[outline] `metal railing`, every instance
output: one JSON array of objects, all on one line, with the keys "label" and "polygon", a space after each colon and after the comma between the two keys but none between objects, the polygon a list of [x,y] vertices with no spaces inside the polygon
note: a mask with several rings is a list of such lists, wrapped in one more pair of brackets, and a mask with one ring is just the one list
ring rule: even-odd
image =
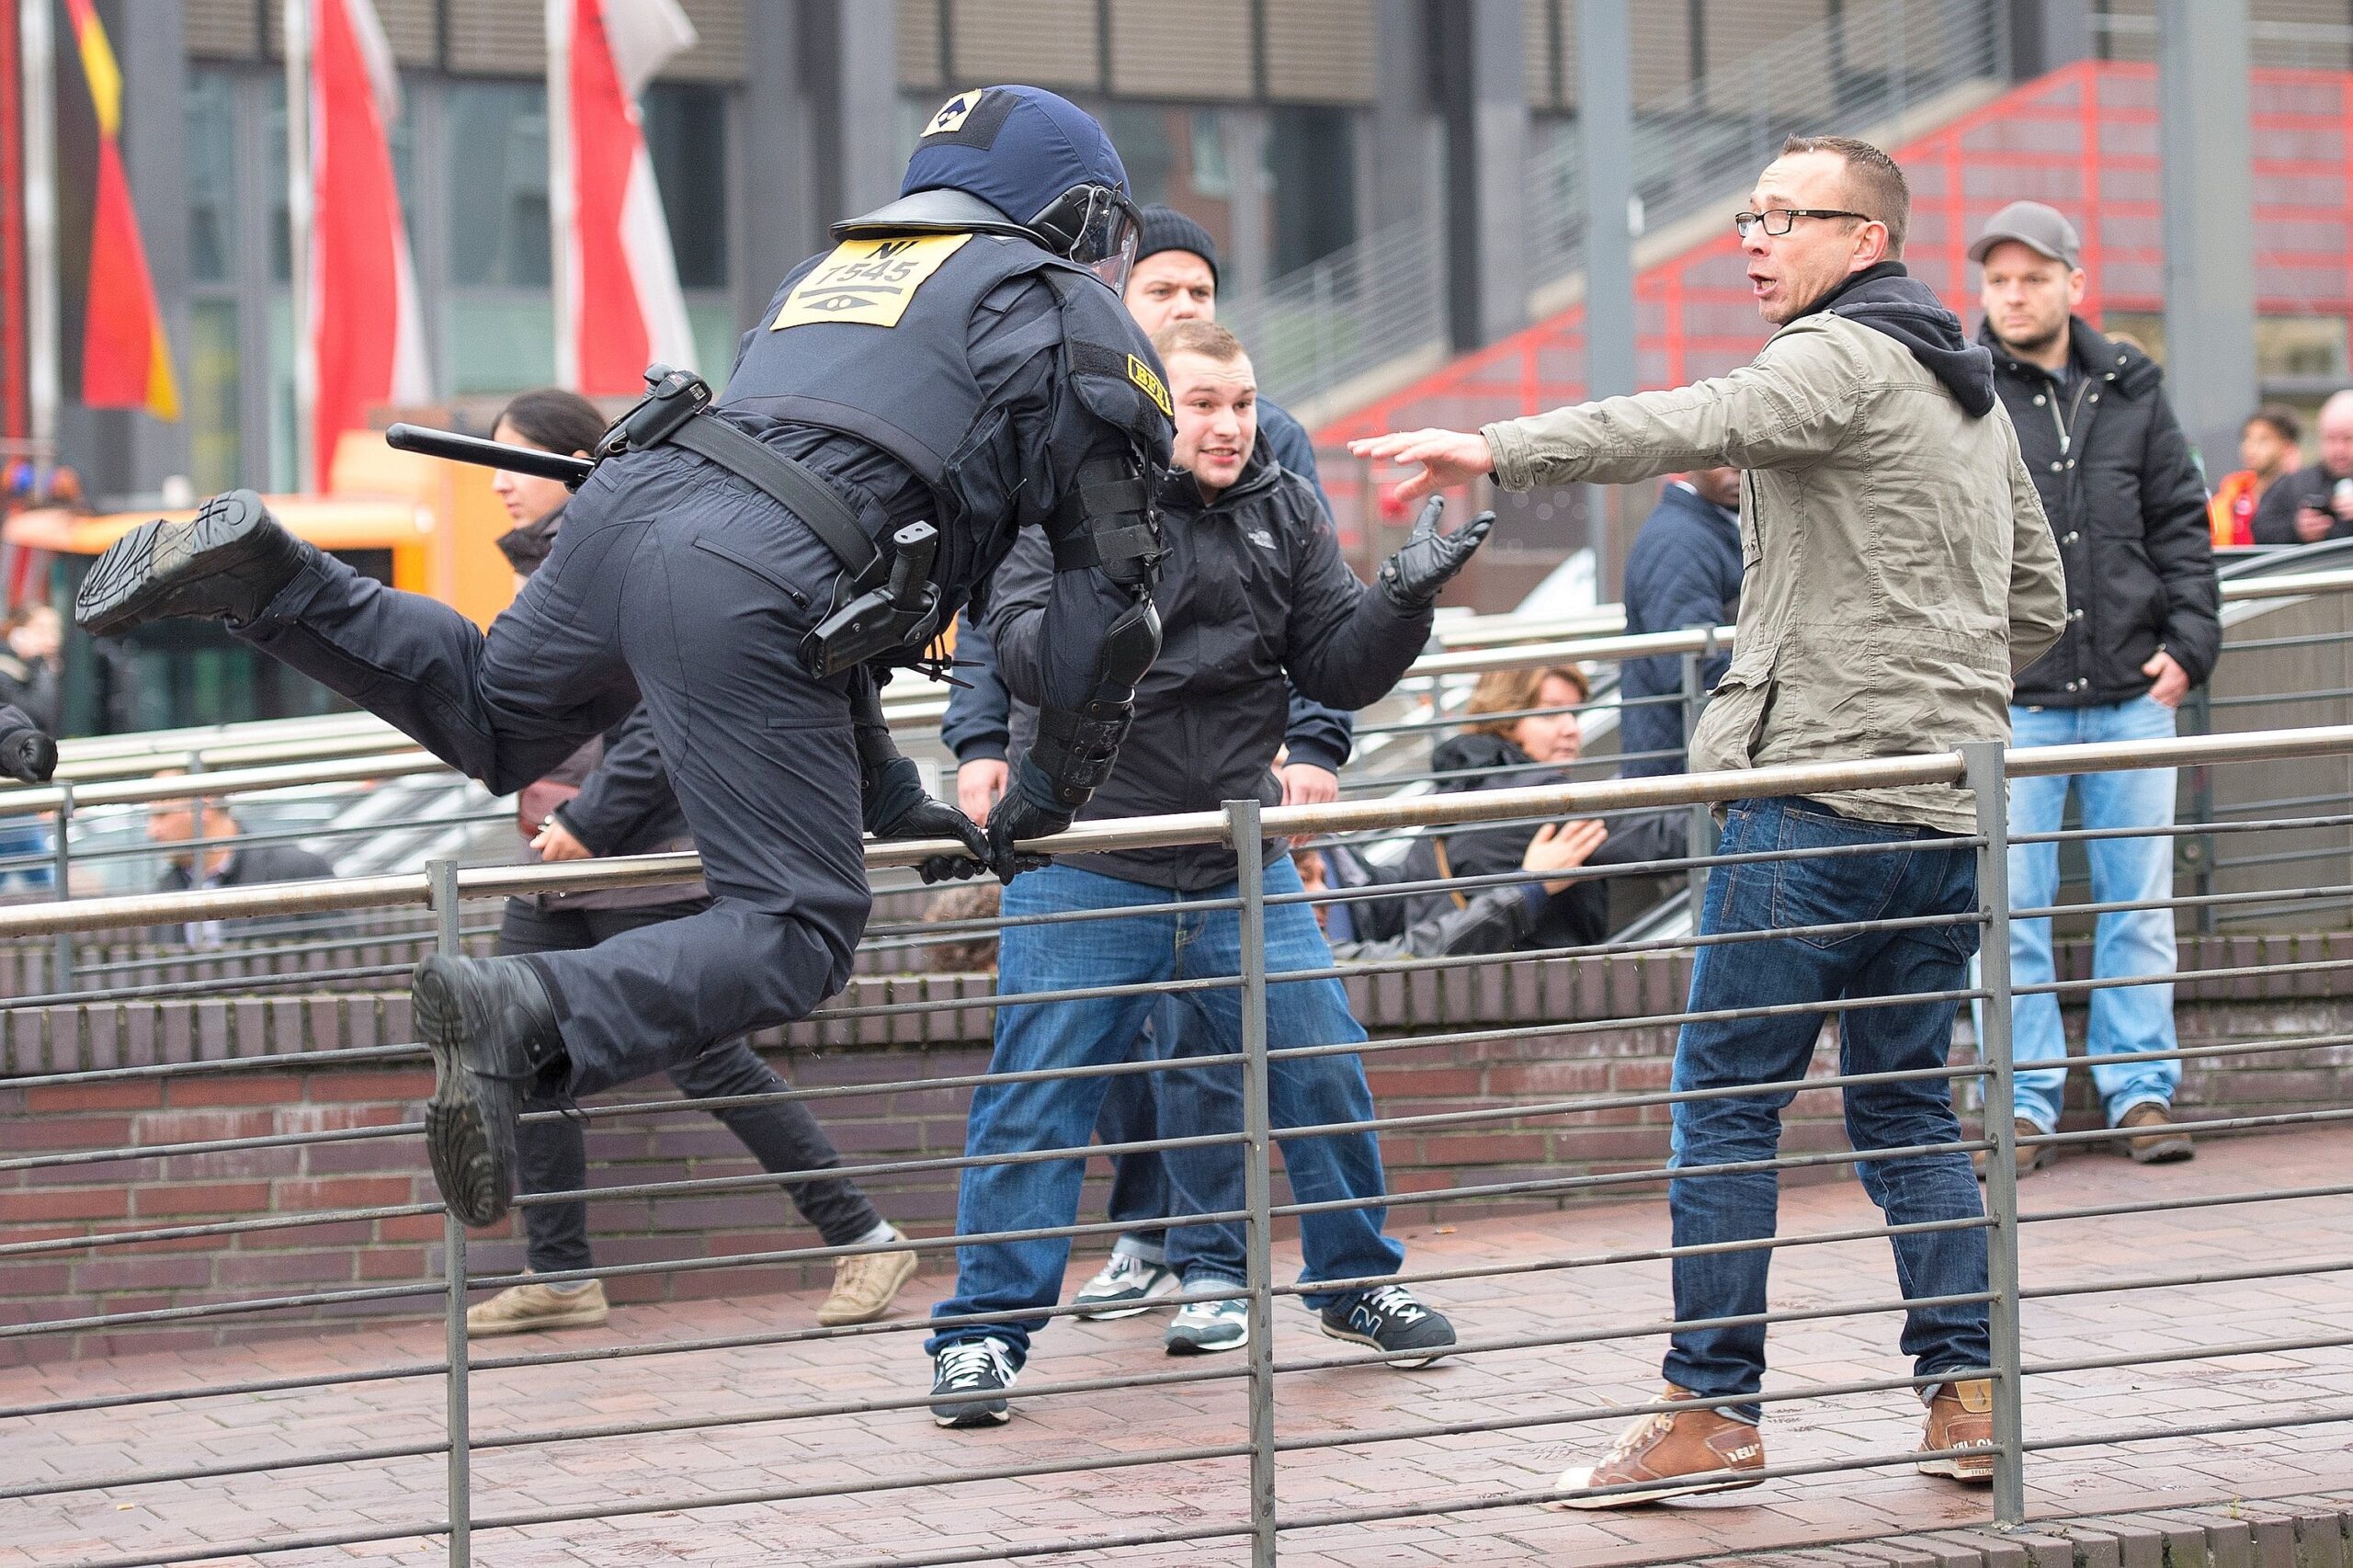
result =
[{"label": "metal railing", "polygon": [[[1230,971],[1171,973],[1141,983],[1074,984],[985,997],[856,992],[819,1010],[807,1027],[822,1030],[909,1026],[921,1032],[954,1017],[1142,996],[1233,994],[1239,1018],[1232,1040],[1202,1039],[1171,1060],[1138,1059],[1126,1039],[1074,1049],[1081,1063],[1012,1074],[855,1075],[854,1081],[728,1100],[602,1100],[574,1111],[593,1126],[638,1121],[696,1106],[789,1102],[830,1109],[877,1097],[1067,1080],[1077,1094],[1128,1074],[1214,1071],[1239,1075],[1239,1123],[1090,1150],[1084,1142],[968,1152],[959,1158],[889,1152],[827,1169],[688,1177],[541,1194],[518,1200],[526,1210],[579,1200],[633,1201],[765,1191],[819,1177],[891,1184],[1086,1155],[1230,1148],[1243,1165],[1242,1199],[1200,1207],[1182,1197],[1167,1221],[1240,1224],[1247,1277],[1236,1286],[1188,1289],[1166,1303],[1243,1300],[1250,1341],[1239,1363],[1147,1372],[1058,1373],[1044,1352],[1008,1393],[1017,1419],[1044,1402],[1240,1386],[1245,1408],[1230,1438],[1148,1449],[1154,1404],[1128,1405],[1120,1440],[930,1463],[894,1439],[896,1464],[722,1489],[662,1469],[658,1439],[774,1431],[797,1464],[828,1432],[867,1417],[913,1420],[931,1402],[912,1380],[903,1392],[872,1394],[813,1372],[784,1396],[736,1397],[713,1409],[696,1391],[710,1351],[906,1343],[906,1335],[1066,1317],[1072,1307],[881,1322],[836,1329],[738,1325],[737,1332],[484,1356],[466,1337],[468,1291],[520,1283],[513,1271],[474,1267],[464,1230],[445,1219],[438,1275],[0,1323],[0,1346],[19,1353],[46,1337],[431,1305],[443,1315],[440,1357],[396,1356],[244,1379],[192,1382],[183,1369],[67,1398],[39,1396],[0,1409],[23,1449],[48,1462],[0,1486],[18,1513],[18,1540],[40,1544],[68,1520],[81,1568],[145,1565],[434,1540],[454,1564],[470,1562],[475,1538],[658,1514],[690,1531],[716,1510],[762,1505],[784,1510],[742,1527],[774,1543],[796,1505],[995,1482],[1133,1476],[1195,1466],[1189,1484],[1222,1491],[1235,1506],[1209,1520],[1154,1528],[1023,1525],[1018,1508],[971,1544],[913,1510],[890,1532],[902,1545],[866,1562],[912,1565],[1101,1554],[1133,1546],[1245,1541],[1254,1564],[1273,1564],[1286,1538],[1440,1515],[1461,1519],[1608,1491],[1564,1483],[1417,1494],[1401,1483],[1374,1506],[1284,1503],[1279,1470],[1456,1434],[1565,1431],[1597,1449],[1597,1422],[1616,1422],[1667,1408],[1655,1401],[1593,1397],[1553,1371],[1527,1386],[1559,1392],[1479,1413],[1286,1432],[1277,1418],[1321,1373],[1412,1358],[1406,1351],[1340,1358],[1278,1354],[1276,1301],[1398,1282],[1405,1286],[1504,1278],[1972,1229],[1987,1236],[1990,1272],[1981,1288],[1891,1295],[1865,1284],[1804,1306],[1743,1316],[1483,1334],[1474,1322],[1449,1358],[1486,1365],[1703,1328],[1880,1318],[1892,1312],[1984,1305],[1992,1346],[1985,1367],[1815,1384],[1770,1382],[1758,1393],[1699,1399],[1724,1407],[1755,1398],[1776,1411],[1794,1402],[1890,1394],[1977,1374],[1994,1381],[1995,1478],[1984,1522],[2007,1528],[2030,1519],[2025,1482],[2039,1457],[2085,1446],[2178,1443],[2197,1432],[2287,1429],[2353,1418],[2353,1408],[2275,1393],[2222,1424],[2156,1418],[2088,1432],[2046,1403],[2036,1429],[2022,1415],[2029,1381],[2089,1369],[2223,1362],[2353,1345],[2353,1336],[2296,1324],[2257,1335],[2243,1321],[2211,1338],[2116,1356],[2029,1358],[2028,1304],[2190,1290],[2220,1280],[2318,1278],[2352,1265],[2299,1253],[2291,1234],[2268,1236],[2259,1267],[2212,1269],[2154,1263],[2124,1276],[2024,1280],[2021,1228],[2257,1201],[2315,1202],[2353,1192],[2343,1183],[2256,1192],[2188,1193],[2094,1206],[2022,1212],[2013,1172],[2019,1143],[2067,1148],[2109,1134],[2064,1131],[2020,1140],[2008,1026],[2013,997],[2046,994],[2079,1001],[2099,991],[2156,980],[2018,980],[2011,972],[2009,924],[2053,911],[2007,907],[2007,781],[2153,767],[2214,769],[2353,757],[2353,726],[2006,752],[1997,743],[1959,752],[1534,789],[1086,824],[1035,847],[1068,853],[1179,845],[1236,846],[1235,881],[1199,897],[926,926],[881,925],[871,937],[967,937],[974,930],[1233,915],[1240,960]],[[1302,904],[1445,890],[1398,884],[1328,898],[1270,890],[1259,845],[1294,835],[1340,835],[1582,816],[1900,785],[1959,785],[1975,801],[1975,830],[1939,842],[1974,858],[1977,898],[1951,915],[1879,918],[1871,912],[1755,933],[1730,930],[1639,945],[1491,955],[1472,952],[1343,967],[1269,969],[1268,922],[1290,921]],[[1478,1257],[1396,1275],[1278,1284],[1275,1228],[1406,1199],[1374,1191],[1283,1201],[1272,1177],[1277,1142],[1622,1117],[1730,1097],[1832,1088],[1866,1094],[1897,1082],[1984,1085],[1985,1130],[1928,1143],[1783,1153],[1671,1171],[1677,1183],[1987,1155],[1982,1214],[1679,1245]],[[1943,990],[1694,1012],[1688,1006],[1543,1017],[1491,1027],[1478,1018],[1391,1039],[1270,1039],[1270,992],[1362,974],[1440,977],[1489,965],[1573,965],[1773,939],[1826,941],[1963,927],[1982,936],[1980,976]],[[1272,1087],[1312,1072],[1348,1074],[1402,1051],[1483,1051],[1506,1041],[1573,1055],[1577,1043],[1696,1023],[1802,1017],[1828,1023],[1860,1008],[1969,1002],[1983,1008],[1982,1057],[1733,1086],[1546,1095],[1311,1125],[1277,1125]],[[668,882],[693,874],[692,857],[499,869],[438,863],[427,874],[0,908],[0,937],[46,937],[161,922],[280,915],[300,911],[423,908],[455,950],[466,900],[565,889]],[[239,1452],[203,1454],[141,1443],[136,1469],[92,1471],[45,1438],[76,1417],[100,1418],[135,1441],[212,1401],[302,1397],[311,1410],[392,1384],[415,1390],[398,1431],[325,1449],[302,1448],[298,1424]],[[215,1221],[111,1226],[0,1243],[0,1265],[415,1218],[438,1211],[430,1202],[262,1212]],[[213,1084],[269,1071],[377,1070],[418,1062],[419,1047],[402,1043],[287,1055],[75,1065],[9,1079],[0,1092],[99,1090],[154,1081]],[[414,1143],[415,1122],[293,1129],[256,1135],[42,1147],[0,1154],[0,1172],[52,1183],[65,1169],[379,1141]],[[541,1284],[821,1262],[910,1246],[926,1257],[1030,1239],[1100,1240],[1118,1227],[1074,1219],[879,1244],[780,1246],[694,1259],[625,1263],[537,1276]],[[476,1458],[628,1441],[643,1455],[627,1490],[529,1506],[483,1506]],[[1661,1159],[1566,1173],[1469,1173],[1410,1196],[1415,1205],[1474,1217],[1483,1205],[1551,1201],[1654,1188],[1671,1174]],[[551,1411],[534,1424],[515,1378],[649,1357],[683,1358],[664,1377],[674,1396],[624,1420]],[[2275,1062],[2341,1051],[2346,1034],[2295,1029],[2147,1055],[2203,1063],[2236,1056]],[[1822,1450],[1754,1473],[1765,1482],[1907,1467],[1920,1457],[1814,1433]],[[244,1528],[201,1508],[173,1512],[238,1477],[274,1477],[294,1500]],[[1699,856],[1625,870],[1748,872],[1919,845]],[[2333,1125],[2353,1113],[2336,1108],[2211,1115],[2192,1124],[2200,1137]],[[496,1373],[517,1422],[474,1430],[476,1381]],[[110,1543],[110,1520],[161,1516],[170,1534],[131,1551]],[[943,842],[869,846],[878,871],[954,851]],[[2279,964],[2211,966],[2181,982],[2210,984],[2283,971]],[[2171,896],[2109,910],[2200,906],[2234,894]],[[441,1461],[436,1488],[390,1468],[417,1460]],[[2201,1453],[2200,1462],[2227,1483],[2227,1449]],[[992,1507],[986,1496],[953,1504],[959,1524]],[[2353,958],[2288,967],[2335,975]],[[845,1546],[810,1547],[837,1564],[854,1554]],[[2068,843],[2091,835],[2065,830],[2031,837]],[[430,1396],[439,1427],[417,1433]],[[1619,1528],[1638,1539],[1648,1526],[1637,1517]],[[124,1498],[116,1509],[92,1507],[94,1497]]]}]

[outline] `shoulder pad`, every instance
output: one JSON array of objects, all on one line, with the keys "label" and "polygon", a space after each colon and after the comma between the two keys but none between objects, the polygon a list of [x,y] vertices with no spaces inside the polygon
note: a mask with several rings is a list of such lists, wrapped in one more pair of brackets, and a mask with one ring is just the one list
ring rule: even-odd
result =
[{"label": "shoulder pad", "polygon": [[1173,439],[1173,407],[1156,355],[1134,321],[1100,281],[1082,269],[1056,267],[1043,271],[1057,295],[1063,324],[1063,360],[1082,403],[1098,417],[1134,437],[1155,465],[1167,464]]}]

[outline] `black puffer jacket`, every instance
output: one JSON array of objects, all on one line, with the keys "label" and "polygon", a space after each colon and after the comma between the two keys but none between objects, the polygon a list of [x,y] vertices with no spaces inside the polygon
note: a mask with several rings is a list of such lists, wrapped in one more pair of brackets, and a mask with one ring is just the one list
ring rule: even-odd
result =
[{"label": "black puffer jacket", "polygon": [[1980,338],[1995,354],[1996,384],[2061,551],[2070,607],[2069,624],[2059,643],[2017,677],[2014,699],[2023,706],[2075,707],[2115,704],[2143,696],[2152,682],[2140,669],[2161,645],[2199,685],[2210,676],[2220,648],[2219,601],[2203,486],[2185,437],[2161,388],[2161,369],[2136,349],[2106,338],[2077,318],[2071,321],[2071,352],[2080,375],[2066,409],[2056,404],[2057,384],[2040,368],[2015,358],[1986,329]]},{"label": "black puffer jacket", "polygon": [[[1538,826],[1532,823],[1423,835],[1404,858],[1404,880],[1411,881],[1496,875],[1518,870]],[[1461,776],[1438,780],[1439,792],[1548,787],[1570,782],[1561,769],[1536,764],[1512,742],[1482,732],[1453,736],[1433,749],[1432,771]],[[1609,934],[1608,880],[1589,877],[1548,898],[1533,921],[1517,934],[1516,946],[1536,949],[1592,945]],[[1591,868],[1679,858],[1687,853],[1686,814],[1678,809],[1629,813],[1610,819],[1610,834],[1585,864]],[[1410,929],[1475,898],[1477,889],[1460,893],[1433,892],[1406,896],[1401,922]]]},{"label": "black puffer jacket", "polygon": [[[1261,442],[1235,484],[1207,504],[1188,472],[1173,472],[1160,492],[1161,522],[1166,551],[1154,594],[1164,629],[1161,653],[1137,687],[1134,721],[1111,775],[1079,816],[1083,820],[1217,810],[1223,801],[1253,795],[1272,805],[1281,794],[1270,767],[1286,734],[1291,692],[1347,711],[1370,705],[1392,687],[1427,642],[1433,614],[1403,615],[1354,574],[1340,553],[1332,525],[1307,483],[1274,464]],[[988,623],[1004,680],[1016,699],[1011,726],[1015,753],[1025,749],[1035,733],[1045,667],[1045,606],[1057,588],[1050,547],[1040,529],[1026,529],[991,582]],[[1081,869],[1166,889],[1194,892],[1234,879],[1233,856],[1218,846],[1191,845],[1067,858]],[[1268,858],[1286,851],[1270,842]]]}]

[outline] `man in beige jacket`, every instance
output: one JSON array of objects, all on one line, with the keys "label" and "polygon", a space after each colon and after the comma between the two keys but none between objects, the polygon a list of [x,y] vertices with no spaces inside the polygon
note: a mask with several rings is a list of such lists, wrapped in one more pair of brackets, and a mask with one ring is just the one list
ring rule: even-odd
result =
[{"label": "man in beige jacket", "polygon": [[[1996,403],[1990,358],[1901,262],[1909,197],[1901,171],[1881,151],[1845,138],[1790,138],[1735,221],[1759,312],[1779,329],[1753,363],[1721,379],[1497,423],[1475,434],[1428,429],[1354,443],[1357,453],[1421,468],[1397,488],[1401,500],[1490,473],[1506,488],[1616,482],[1729,464],[1745,472],[1740,520],[1745,569],[1733,658],[1692,740],[1695,772],[1914,754],[2007,737],[2010,678],[2061,636],[2066,608],[2059,560],[2009,421]],[[1845,854],[1722,867],[1710,876],[1700,933],[1788,932],[1699,949],[1688,1007],[1696,1014],[1963,990],[1977,939],[1972,799],[1957,786],[1921,785],[1730,802],[1721,851],[1849,850]],[[1812,1059],[1821,1012],[1690,1023],[1677,1041],[1676,1090],[1757,1085],[1756,1096],[1677,1101],[1670,1205],[1677,1247],[1758,1241],[1775,1234],[1778,1182],[1771,1170],[1721,1170],[1774,1157],[1781,1113]],[[1677,1333],[1665,1364],[1666,1409],[1643,1418],[1592,1470],[1563,1483],[1615,1490],[1563,1501],[1601,1508],[1753,1484],[1767,1460],[1756,1431],[1766,1329],[1751,1322]],[[1863,1184],[1893,1226],[1981,1217],[1970,1161],[1961,1153],[1874,1158],[1871,1152],[1959,1141],[1948,1080],[1927,1078],[1847,1087],[1845,1116]],[[1915,1306],[1902,1335],[1929,1407],[1920,1471],[1973,1483],[1992,1479],[1986,1306]],[[1842,1072],[1934,1072],[1946,1062],[1956,1004],[1949,1000],[1860,1008],[1841,1014]],[[1677,1322],[1752,1318],[1766,1312],[1769,1246],[1676,1256],[1675,1314]],[[1917,1301],[1987,1290],[1985,1233],[1972,1226],[1894,1237],[1900,1283]],[[1845,923],[1939,916],[1952,923],[1859,931]]]}]

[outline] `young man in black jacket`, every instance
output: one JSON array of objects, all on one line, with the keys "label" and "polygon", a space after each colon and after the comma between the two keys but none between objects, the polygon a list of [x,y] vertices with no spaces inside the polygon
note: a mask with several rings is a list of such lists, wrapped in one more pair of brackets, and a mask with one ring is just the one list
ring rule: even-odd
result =
[{"label": "young man in black jacket", "polygon": [[[2064,562],[2070,612],[2063,640],[2017,678],[2011,711],[2017,747],[2171,738],[2179,701],[2211,673],[2221,638],[2204,486],[2152,360],[2102,335],[2072,312],[2085,293],[2075,228],[2053,208],[2020,200],[1996,214],[1969,253],[1983,267],[1984,344],[1994,353],[1998,389]],[[2090,997],[2089,1055],[2109,1125],[2128,1133],[2127,1151],[2142,1163],[2190,1158],[2191,1142],[2168,1116],[2181,1064],[2146,1057],[2176,1048],[2170,982],[2096,990]],[[2009,800],[2013,837],[2058,830],[2071,784],[2079,793],[2085,829],[2170,828],[2176,817],[2174,769],[2014,779]],[[2027,1138],[2055,1130],[2065,1069],[2028,1069],[2067,1053],[2056,996],[2020,994],[2014,1017],[2018,1132]],[[2172,912],[2150,907],[2099,915],[2094,967],[2097,977],[2169,976],[2177,966]],[[2088,840],[2095,902],[2145,902],[2171,895],[2173,839],[2154,835]],[[2058,893],[2057,846],[2012,845],[2010,895],[2017,907],[2049,907]],[[2012,982],[2021,990],[2053,977],[2050,920],[2012,923]],[[2056,1151],[2021,1143],[2017,1157],[2023,1176]]]},{"label": "young man in black jacket", "polygon": [[[1136,687],[1133,724],[1115,767],[1081,816],[1090,819],[1204,810],[1249,793],[1272,806],[1281,795],[1271,768],[1289,718],[1285,676],[1308,699],[1353,710],[1383,695],[1425,645],[1436,597],[1485,536],[1491,516],[1441,536],[1429,511],[1372,588],[1355,578],[1311,489],[1272,462],[1255,442],[1255,377],[1238,342],[1214,324],[1191,320],[1158,335],[1176,414],[1176,471],[1158,495],[1164,546],[1154,599],[1163,619],[1162,653]],[[1233,907],[1198,909],[1234,896],[1234,856],[1222,846],[1186,846],[1066,857],[1006,886],[998,975],[1003,995],[1075,987],[1133,987],[1133,993],[999,1008],[992,1070],[1005,1074],[1128,1060],[1158,984],[1239,973],[1240,916]],[[1058,1294],[1070,1244],[1057,1236],[961,1248],[957,1292],[935,1309],[933,1415],[942,1426],[985,1426],[1007,1419],[1007,1389]],[[1080,1146],[1095,1124],[1105,1079],[990,1080],[975,1092],[968,1123],[968,1156]],[[1046,608],[1057,591],[1050,550],[1019,543],[990,585],[989,620],[1020,738],[1037,724],[1046,656]],[[1083,1160],[977,1165],[963,1172],[958,1225],[963,1233],[1047,1230],[1075,1219]],[[1324,1333],[1427,1363],[1454,1343],[1451,1326],[1395,1283],[1305,1294]],[[1270,1065],[1270,1111],[1278,1128],[1364,1121],[1373,1113],[1360,1061],[1351,1054],[1280,1059]],[[1383,1209],[1352,1206],[1302,1217],[1306,1280],[1381,1278],[1399,1271],[1404,1249],[1382,1233]],[[1361,1131],[1283,1142],[1284,1166],[1301,1202],[1378,1199],[1385,1189],[1376,1139]],[[1336,980],[1268,985],[1267,1035],[1289,1045],[1349,1044],[1365,1039]],[[1329,967],[1330,955],[1305,903],[1266,909],[1265,960],[1272,974]],[[1188,1046],[1221,1054],[1240,1051],[1240,993],[1224,987],[1180,992]],[[1238,1301],[1190,1304],[1169,1331],[1172,1353],[1239,1347],[1247,1335]],[[1235,1145],[1167,1153],[1181,1210],[1194,1213],[1240,1166]],[[1301,891],[1286,846],[1262,846],[1268,895]],[[1020,924],[1023,916],[1142,906],[1152,912],[1079,923]],[[1187,1267],[1188,1291],[1240,1290],[1237,1277]],[[1178,1094],[1163,1095],[1162,1132],[1188,1136]],[[1171,1255],[1191,1261],[1192,1226],[1170,1232]]]}]

